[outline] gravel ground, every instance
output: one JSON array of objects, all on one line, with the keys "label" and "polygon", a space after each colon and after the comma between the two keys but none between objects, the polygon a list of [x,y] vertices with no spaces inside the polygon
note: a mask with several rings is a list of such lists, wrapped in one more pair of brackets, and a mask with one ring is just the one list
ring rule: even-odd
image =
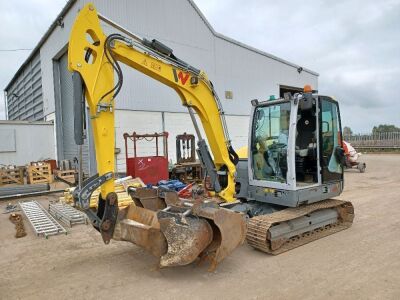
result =
[{"label": "gravel ground", "polygon": [[[220,264],[215,273],[208,273],[205,266],[197,267],[192,265],[179,268],[157,270],[157,260],[131,243],[113,241],[109,246],[103,244],[99,234],[89,226],[83,225],[74,226],[67,235],[54,236],[47,239],[36,237],[26,220],[27,236],[20,239],[14,239],[15,230],[7,215],[0,214],[0,299],[203,299],[400,299],[400,181],[399,177],[400,155],[388,155],[369,154],[361,157],[367,164],[367,172],[362,174],[353,169],[345,173],[345,191],[339,198],[353,201],[356,217],[351,228],[277,256],[269,256],[255,250],[244,244]],[[35,198],[46,205],[53,196]],[[6,203],[0,204],[0,211],[4,210]]]}]

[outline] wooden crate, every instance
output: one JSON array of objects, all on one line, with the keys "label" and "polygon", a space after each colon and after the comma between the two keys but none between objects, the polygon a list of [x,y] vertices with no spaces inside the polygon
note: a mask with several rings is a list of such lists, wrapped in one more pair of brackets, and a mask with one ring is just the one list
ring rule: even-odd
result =
[{"label": "wooden crate", "polygon": [[24,184],[24,167],[9,166],[4,168],[0,168],[0,186],[2,185],[15,184]]},{"label": "wooden crate", "polygon": [[[130,179],[125,181],[119,182],[114,182],[115,190],[118,196],[118,204],[121,209],[133,203],[133,200],[126,190],[128,188],[125,186],[144,187],[145,185],[139,178]],[[76,187],[67,188],[64,193],[59,199],[61,202],[70,204],[73,203],[73,199],[72,194],[75,188]],[[97,208],[99,195],[100,193],[100,187],[92,193],[90,200],[90,208]]]},{"label": "wooden crate", "polygon": [[60,178],[64,180],[70,182],[68,183],[74,184],[75,182],[75,175],[77,172],[76,170],[72,169],[70,170],[55,170],[55,175]]},{"label": "wooden crate", "polygon": [[52,166],[48,163],[32,163],[35,165],[31,165],[27,167],[28,181],[28,183],[32,184],[43,183],[50,183],[53,181],[53,177],[51,167]]}]

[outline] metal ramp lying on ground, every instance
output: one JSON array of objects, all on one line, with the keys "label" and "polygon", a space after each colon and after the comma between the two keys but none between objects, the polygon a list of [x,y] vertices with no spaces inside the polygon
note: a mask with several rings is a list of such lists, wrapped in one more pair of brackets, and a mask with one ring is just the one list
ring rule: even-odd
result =
[{"label": "metal ramp lying on ground", "polygon": [[31,224],[37,235],[37,236],[42,235],[47,238],[48,236],[63,233],[67,234],[67,231],[36,201],[30,201],[28,202],[19,202],[19,205]]},{"label": "metal ramp lying on ground", "polygon": [[66,224],[70,227],[75,224],[87,224],[88,222],[87,218],[85,214],[72,207],[69,205],[64,204],[60,203],[50,203],[49,206],[49,211],[52,216],[58,220],[59,220]]}]

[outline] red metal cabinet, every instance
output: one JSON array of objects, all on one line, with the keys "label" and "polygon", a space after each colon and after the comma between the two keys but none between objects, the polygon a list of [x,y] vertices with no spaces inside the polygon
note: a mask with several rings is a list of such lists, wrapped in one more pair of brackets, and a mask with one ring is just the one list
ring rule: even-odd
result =
[{"label": "red metal cabinet", "polygon": [[[167,142],[168,134],[167,132],[150,134],[138,134],[135,132],[131,135],[124,133],[126,160],[127,176],[138,177],[146,184],[157,184],[161,180],[165,180],[169,179],[168,164],[168,146]],[[154,156],[137,156],[137,141],[144,139],[149,142],[155,141],[156,155]],[[134,147],[134,156],[129,158],[128,144],[128,140],[132,140]],[[162,139],[163,156],[159,155],[159,138]]]},{"label": "red metal cabinet", "polygon": [[161,180],[167,180],[169,176],[168,171],[168,159],[162,156],[152,156],[150,157],[135,157],[127,158],[126,162],[127,164],[127,176],[138,177],[146,184],[157,184]]}]

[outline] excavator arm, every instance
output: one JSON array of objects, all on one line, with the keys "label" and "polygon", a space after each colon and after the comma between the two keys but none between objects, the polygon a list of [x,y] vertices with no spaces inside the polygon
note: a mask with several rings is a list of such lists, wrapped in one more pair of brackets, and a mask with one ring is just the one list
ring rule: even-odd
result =
[{"label": "excavator arm", "polygon": [[[123,76],[118,61],[174,89],[180,97],[182,104],[187,107],[194,123],[198,136],[200,133],[193,114],[193,110],[197,113],[204,129],[213,157],[208,154],[206,142],[200,136],[199,147],[199,155],[211,179],[211,184],[217,195],[226,201],[233,201],[235,188],[234,177],[237,157],[231,146],[226,127],[222,108],[212,84],[205,73],[176,58],[168,47],[155,40],[149,41],[124,30],[125,35],[113,34],[106,36],[100,25],[100,19],[121,29],[118,25],[98,14],[92,4],[88,4],[80,12],[73,26],[70,37],[68,51],[68,69],[79,74],[84,84],[86,98],[90,111],[98,170],[100,176],[114,171],[114,147],[115,143],[114,128],[114,118],[116,95],[122,86]],[[114,190],[112,180],[108,180],[101,186],[101,196],[105,197]],[[113,75],[117,74],[117,84]]]},{"label": "excavator arm", "polygon": [[[118,199],[114,189],[114,149],[115,145],[114,120],[116,96],[122,88],[123,76],[119,62],[124,64],[174,89],[180,97],[182,104],[187,107],[199,139],[198,146],[198,155],[210,178],[210,185],[214,195],[219,199],[228,202],[234,201],[236,164],[239,158],[231,146],[221,105],[211,82],[205,73],[176,58],[170,48],[155,40],[150,41],[133,34],[105,17],[98,14],[93,4],[89,3],[79,12],[71,31],[68,49],[68,68],[73,74],[75,118],[75,140],[78,145],[83,145],[83,127],[85,99],[89,109],[96,155],[98,174],[85,181],[75,192],[74,197],[80,207],[86,211],[95,228],[99,230],[105,243],[109,243],[110,238],[128,240],[144,247],[157,256],[161,256],[160,266],[182,265],[190,263],[200,255],[211,253],[213,267],[244,241],[245,223],[241,215],[219,207],[215,201],[206,200],[200,203],[181,203],[177,198],[162,211],[154,212],[131,205],[126,213],[118,210]],[[101,191],[96,213],[89,208],[89,202],[92,192],[99,187]],[[105,35],[100,24],[100,20],[124,33]],[[213,157],[209,153],[207,144],[201,136],[194,112],[198,115],[204,129]],[[149,225],[137,223],[151,221]]]}]

